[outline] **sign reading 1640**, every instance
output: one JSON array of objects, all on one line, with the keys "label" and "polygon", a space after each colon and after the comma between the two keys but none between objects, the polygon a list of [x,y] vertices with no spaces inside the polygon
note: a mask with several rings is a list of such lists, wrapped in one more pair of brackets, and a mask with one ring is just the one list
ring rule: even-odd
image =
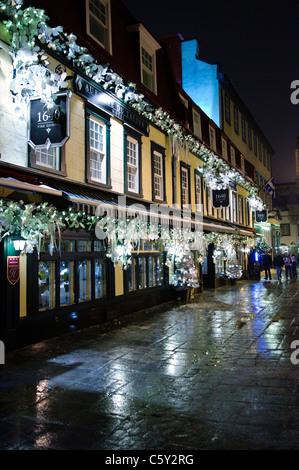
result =
[{"label": "sign reading 1640", "polygon": [[29,106],[28,133],[28,142],[34,149],[43,148],[48,148],[52,146],[63,146],[69,137],[69,96],[67,93],[58,94],[55,102],[55,107],[49,110],[41,99],[32,99]]}]

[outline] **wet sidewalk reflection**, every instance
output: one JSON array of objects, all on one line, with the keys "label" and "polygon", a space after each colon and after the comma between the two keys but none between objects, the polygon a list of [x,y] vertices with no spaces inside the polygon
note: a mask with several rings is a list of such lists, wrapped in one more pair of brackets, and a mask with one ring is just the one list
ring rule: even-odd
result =
[{"label": "wet sidewalk reflection", "polygon": [[112,328],[95,327],[34,345],[8,354],[5,365],[0,367],[0,449],[125,450],[274,449],[299,449],[298,422],[299,416],[298,365],[291,361],[292,342],[299,339],[299,297],[297,280],[276,281],[274,276],[271,282],[240,281],[237,285],[204,292],[191,303],[156,308]]}]

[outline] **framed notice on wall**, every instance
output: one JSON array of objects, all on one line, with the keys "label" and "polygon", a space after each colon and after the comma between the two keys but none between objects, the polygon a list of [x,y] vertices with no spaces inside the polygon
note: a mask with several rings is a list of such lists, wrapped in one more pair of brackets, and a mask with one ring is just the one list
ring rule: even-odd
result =
[{"label": "framed notice on wall", "polygon": [[55,102],[55,106],[52,108],[48,108],[44,102],[40,98],[31,99],[28,108],[28,142],[30,146],[36,149],[42,148],[59,147],[63,146],[69,138],[70,93],[62,93],[57,95]]}]

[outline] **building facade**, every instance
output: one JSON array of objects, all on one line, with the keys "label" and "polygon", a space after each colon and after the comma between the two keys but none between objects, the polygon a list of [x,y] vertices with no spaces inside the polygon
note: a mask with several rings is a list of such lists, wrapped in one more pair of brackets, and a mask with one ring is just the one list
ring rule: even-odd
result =
[{"label": "building facade", "polygon": [[34,7],[5,0],[0,2],[1,18],[0,178],[1,266],[1,339],[12,348],[64,331],[119,318],[125,314],[183,296],[206,287],[213,287],[246,274],[248,270],[248,252],[254,245],[253,211],[264,206],[254,182],[255,166],[245,158],[243,167],[235,167],[219,150],[219,144],[224,138],[230,146],[232,142],[176,81],[173,61],[164,42],[156,40],[142,23],[138,23],[119,0],[86,1],[75,7],[70,0],[64,2],[35,0]]}]

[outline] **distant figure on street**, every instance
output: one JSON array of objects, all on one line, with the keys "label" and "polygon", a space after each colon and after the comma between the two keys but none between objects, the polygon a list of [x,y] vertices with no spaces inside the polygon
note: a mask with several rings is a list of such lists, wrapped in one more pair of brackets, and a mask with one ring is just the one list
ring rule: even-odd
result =
[{"label": "distant figure on street", "polygon": [[273,263],[277,273],[277,279],[280,280],[281,280],[282,271],[283,265],[284,267],[284,262],[283,258],[279,252],[276,252],[276,256],[274,257],[274,261]]},{"label": "distant figure on street", "polygon": [[297,259],[295,255],[293,254],[291,257],[291,266],[292,276],[293,278],[297,277]]},{"label": "distant figure on street", "polygon": [[268,274],[269,276],[269,280],[272,280],[271,275],[272,259],[268,251],[266,251],[264,257],[263,262],[263,266],[265,270],[265,279],[268,280]]},{"label": "distant figure on street", "polygon": [[286,277],[288,280],[288,277],[292,278],[292,272],[291,267],[292,269],[291,263],[291,259],[289,254],[284,258],[284,262],[286,273]]}]

